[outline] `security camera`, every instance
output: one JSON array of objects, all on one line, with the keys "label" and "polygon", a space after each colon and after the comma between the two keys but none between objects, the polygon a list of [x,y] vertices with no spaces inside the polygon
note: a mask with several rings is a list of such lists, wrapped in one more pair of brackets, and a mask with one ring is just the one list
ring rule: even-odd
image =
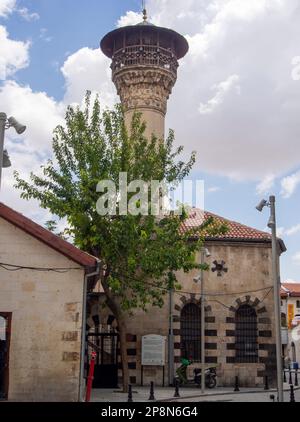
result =
[{"label": "security camera", "polygon": [[14,117],[10,117],[8,120],[9,125],[15,129],[18,134],[21,134],[25,132],[26,128],[26,126],[18,122]]},{"label": "security camera", "polygon": [[197,283],[201,281],[201,275],[197,275],[199,276],[193,278],[193,280],[196,284]]},{"label": "security camera", "polygon": [[11,167],[11,163],[7,150],[5,150],[7,149],[3,150],[3,168],[6,168]]},{"label": "security camera", "polygon": [[268,202],[264,199],[262,200],[261,200],[259,204],[256,207],[256,209],[260,212],[262,212],[263,208],[268,205]]},{"label": "security camera", "polygon": [[205,251],[204,249],[206,257],[210,257],[211,255],[211,254],[207,248],[205,248]]}]

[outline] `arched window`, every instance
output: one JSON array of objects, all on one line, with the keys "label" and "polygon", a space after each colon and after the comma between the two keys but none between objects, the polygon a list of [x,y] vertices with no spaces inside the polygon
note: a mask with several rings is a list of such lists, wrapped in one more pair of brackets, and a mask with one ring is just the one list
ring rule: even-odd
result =
[{"label": "arched window", "polygon": [[248,305],[241,305],[236,312],[235,348],[236,352],[236,363],[256,363],[258,360],[257,328],[257,316],[254,308]]},{"label": "arched window", "polygon": [[192,303],[185,305],[181,312],[181,317],[180,321],[181,327],[181,357],[187,358],[191,357],[193,361],[201,361],[201,313],[200,308],[195,304]]}]

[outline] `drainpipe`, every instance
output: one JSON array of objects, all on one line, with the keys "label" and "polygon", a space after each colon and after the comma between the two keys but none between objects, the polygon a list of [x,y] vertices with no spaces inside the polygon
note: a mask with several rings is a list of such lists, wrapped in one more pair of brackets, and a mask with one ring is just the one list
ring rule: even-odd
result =
[{"label": "drainpipe", "polygon": [[88,278],[96,276],[100,274],[100,265],[101,261],[97,258],[95,258],[97,262],[97,267],[95,272],[87,274],[85,274],[84,279],[83,295],[82,318],[82,324],[81,347],[81,351],[80,368],[79,389],[79,393],[78,402],[84,402],[84,371],[85,357],[86,335],[86,320],[87,296],[87,292]]}]

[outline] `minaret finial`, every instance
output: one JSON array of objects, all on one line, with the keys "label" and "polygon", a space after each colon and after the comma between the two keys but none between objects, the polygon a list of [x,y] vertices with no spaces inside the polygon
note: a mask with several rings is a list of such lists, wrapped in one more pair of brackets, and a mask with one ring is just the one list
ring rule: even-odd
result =
[{"label": "minaret finial", "polygon": [[147,14],[146,5],[146,1],[144,0],[142,1],[143,13],[143,19],[145,23],[147,20]]}]

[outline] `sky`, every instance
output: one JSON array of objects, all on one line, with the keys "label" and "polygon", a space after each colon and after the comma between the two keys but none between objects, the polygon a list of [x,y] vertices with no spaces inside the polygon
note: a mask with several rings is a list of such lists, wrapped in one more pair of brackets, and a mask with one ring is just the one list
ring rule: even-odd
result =
[{"label": "sky", "polygon": [[[288,249],[281,259],[282,281],[300,281],[300,30],[300,0],[292,0],[147,0],[149,20],[155,24],[175,29],[187,38],[190,48],[186,57],[180,61],[178,80],[168,104],[166,127],[175,130],[176,144],[185,146],[185,158],[193,151],[197,151],[197,161],[190,178],[205,180],[205,208],[217,214],[261,230],[266,230],[270,211],[257,212],[255,206],[262,199],[275,194],[278,232]],[[13,170],[17,169],[26,180],[31,171],[39,171],[40,167],[51,155],[52,130],[63,122],[67,104],[81,104],[86,90],[99,93],[103,107],[111,107],[119,101],[111,79],[110,62],[100,51],[99,42],[107,32],[119,26],[141,22],[141,0],[0,0],[0,111],[13,116],[27,125],[27,131],[21,136],[15,134],[12,129],[6,132],[5,145],[11,157],[12,167],[2,171],[1,201],[42,224],[50,218],[46,211],[41,210],[36,202],[22,200],[13,186]]]}]

